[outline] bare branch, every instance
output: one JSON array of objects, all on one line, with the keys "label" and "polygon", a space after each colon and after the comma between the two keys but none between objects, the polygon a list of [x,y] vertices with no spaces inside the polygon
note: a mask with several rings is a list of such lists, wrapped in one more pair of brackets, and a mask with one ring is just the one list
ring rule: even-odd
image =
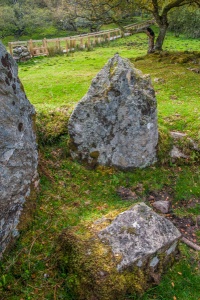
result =
[{"label": "bare branch", "polygon": [[181,241],[186,244],[190,247],[197,251],[200,251],[200,246],[199,246],[196,244],[190,241],[184,237],[183,238],[182,236]]}]

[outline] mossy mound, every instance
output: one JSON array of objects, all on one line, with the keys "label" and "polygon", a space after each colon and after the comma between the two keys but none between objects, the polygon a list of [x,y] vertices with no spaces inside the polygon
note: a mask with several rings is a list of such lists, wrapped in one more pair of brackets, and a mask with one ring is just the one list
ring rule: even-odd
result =
[{"label": "mossy mound", "polygon": [[181,64],[190,63],[199,65],[200,61],[200,52],[196,51],[188,52],[190,51],[178,52],[174,52],[163,51],[159,52],[156,52],[140,57],[135,58],[134,61],[144,60],[151,57],[153,59],[155,59],[159,62],[165,62],[169,63],[170,62],[173,64]]},{"label": "mossy mound", "polygon": [[200,159],[200,147],[199,140],[197,143],[195,142],[184,133],[178,132],[170,132],[171,136],[173,139],[173,147],[177,147],[175,148],[183,155],[178,158],[177,156],[175,159],[173,157],[173,161],[179,164],[179,165],[184,164],[190,164],[199,163]]},{"label": "mossy mound", "polygon": [[160,124],[158,128],[159,136],[157,149],[157,153],[158,163],[162,165],[162,164],[169,163],[170,159],[170,152],[172,148],[173,144],[173,141],[168,130],[165,126],[161,125]]},{"label": "mossy mound", "polygon": [[117,264],[120,260],[120,257],[114,256],[110,249],[98,241],[100,240],[90,233],[87,237],[77,232],[81,229],[77,227],[63,232],[61,237],[62,243],[62,249],[65,253],[65,255],[61,257],[60,264],[65,270],[67,274],[67,287],[77,299],[86,300],[98,299],[101,300],[123,300],[126,294],[135,292],[142,293],[148,288],[147,280],[145,278],[147,274],[138,268],[133,269],[131,273],[129,270],[119,273],[116,268]]},{"label": "mossy mound", "polygon": [[59,109],[57,109],[49,111],[45,111],[37,113],[36,123],[36,127],[38,140],[39,145],[46,145],[46,144],[50,145],[58,141],[61,136],[67,134],[68,132],[68,127],[67,129],[68,122],[70,115],[70,110],[66,107],[62,107]]},{"label": "mossy mound", "polygon": [[[163,125],[159,125],[158,130],[159,128],[159,138],[158,142],[157,151],[158,165],[162,165],[171,163],[171,161],[175,162],[179,165],[190,165],[194,163],[199,163],[200,159],[200,145],[198,141],[194,141],[185,134],[183,132],[181,137],[177,138],[173,138],[173,132],[171,132]],[[176,157],[176,159],[172,159],[171,152],[174,147],[175,147],[184,155],[180,157]]]},{"label": "mossy mound", "polygon": [[[148,255],[141,261],[119,270],[119,267],[124,255],[116,254],[108,243],[103,242],[99,237],[99,233],[110,225],[119,212],[115,212],[109,214],[93,223],[85,225],[81,224],[78,226],[65,229],[60,236],[58,254],[59,266],[66,275],[66,282],[67,288],[75,297],[75,299],[84,300],[123,300],[128,295],[134,295],[141,294],[153,284],[158,284],[162,273],[167,268],[174,262],[176,250],[165,255],[172,247],[170,243],[155,252]],[[135,231],[129,230],[122,227],[121,231],[132,236],[138,235]],[[156,260],[156,267],[153,265]],[[145,209],[144,205],[140,205]],[[152,209],[147,208],[148,211]]]}]

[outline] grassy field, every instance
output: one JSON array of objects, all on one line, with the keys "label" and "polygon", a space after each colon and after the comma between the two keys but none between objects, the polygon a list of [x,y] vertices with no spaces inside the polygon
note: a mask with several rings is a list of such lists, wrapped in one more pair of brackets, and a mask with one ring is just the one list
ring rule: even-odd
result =
[{"label": "grassy field", "polygon": [[[36,204],[32,204],[35,208],[26,220],[27,226],[20,228],[21,233],[16,243],[0,264],[0,299],[4,300],[54,300],[59,299],[76,300],[68,289],[68,277],[66,272],[59,266],[57,249],[59,236],[64,228],[96,219],[115,209],[126,209],[132,205],[134,201],[122,201],[116,191],[121,185],[136,192],[140,186],[137,201],[148,201],[150,194],[169,195],[173,206],[173,213],[180,218],[189,218],[195,222],[196,218],[200,213],[200,179],[199,158],[197,152],[190,152],[190,158],[186,161],[172,162],[166,153],[171,146],[169,131],[174,130],[186,133],[199,145],[200,135],[200,94],[199,83],[200,75],[192,70],[199,68],[200,57],[199,52],[200,41],[194,40],[188,40],[183,37],[175,38],[169,33],[164,46],[164,52],[160,54],[146,55],[147,39],[143,33],[133,36],[115,41],[90,51],[72,53],[68,55],[53,57],[35,58],[28,62],[19,64],[19,75],[29,99],[36,109],[37,113],[37,127],[39,143],[40,159],[39,169],[41,180],[41,185]],[[104,65],[117,51],[122,56],[131,60],[135,66],[151,76],[158,103],[158,118],[160,135],[159,160],[156,165],[148,168],[131,172],[124,172],[109,168],[99,167],[93,170],[87,168],[71,159],[68,150],[67,122],[70,114],[75,105],[86,93],[92,79]],[[200,300],[200,254],[182,244],[180,245],[181,255],[179,261],[164,275],[159,285],[152,288],[143,295],[130,295],[125,299],[158,300]],[[200,231],[197,227],[193,237],[195,242],[200,244]],[[24,210],[28,211],[32,207],[30,202]]]}]

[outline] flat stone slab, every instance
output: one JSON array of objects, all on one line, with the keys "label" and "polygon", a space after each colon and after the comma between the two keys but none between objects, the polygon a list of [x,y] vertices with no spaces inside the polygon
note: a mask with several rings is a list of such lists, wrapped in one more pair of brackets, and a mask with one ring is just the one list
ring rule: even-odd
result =
[{"label": "flat stone slab", "polygon": [[77,299],[88,300],[94,299],[103,300],[112,300],[125,299],[126,295],[130,293],[142,293],[153,284],[158,284],[163,272],[169,268],[173,263],[178,251],[178,242],[181,236],[180,232],[177,229],[170,221],[157,214],[149,207],[142,202],[121,213],[112,212],[91,224],[85,226],[81,225],[64,230],[60,238],[60,250],[62,253],[60,263],[62,267],[68,269],[67,278],[67,285]]},{"label": "flat stone slab", "polygon": [[156,148],[158,140],[157,117],[157,104],[154,90],[148,75],[144,75],[131,64],[129,60],[121,58],[117,53],[104,67],[93,80],[87,94],[83,97],[74,110],[70,118],[68,128],[71,140],[70,143],[70,151],[73,158],[86,162],[92,165],[98,164],[108,166],[114,166],[123,169],[127,169],[137,167],[145,167],[152,164],[156,161]]},{"label": "flat stone slab", "polygon": [[110,245],[114,254],[121,255],[122,258],[119,264],[117,265],[117,269],[120,271],[127,268],[135,263],[141,267],[148,257],[155,254],[155,257],[149,262],[151,266],[156,266],[155,261],[160,262],[156,254],[156,253],[167,246],[165,253],[166,257],[172,247],[176,248],[177,242],[181,235],[177,228],[168,220],[157,214],[149,207],[143,203],[134,206],[130,209],[118,215],[109,226],[99,232],[98,237],[104,242]]}]

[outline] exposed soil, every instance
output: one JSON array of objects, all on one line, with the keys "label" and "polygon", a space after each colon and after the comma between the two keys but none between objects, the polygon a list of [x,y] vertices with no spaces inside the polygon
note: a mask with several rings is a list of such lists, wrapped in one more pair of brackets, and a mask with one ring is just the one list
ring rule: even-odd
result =
[{"label": "exposed soil", "polygon": [[[171,210],[169,214],[163,215],[167,218],[179,229],[182,234],[182,236],[193,242],[198,244],[196,233],[197,230],[200,230],[200,225],[198,221],[198,217],[197,216],[196,221],[194,216],[183,216],[181,217],[176,215],[174,212],[175,209],[183,208],[184,207],[185,209],[192,208],[199,204],[200,204],[200,199],[196,199],[194,198],[187,201],[185,199],[176,203],[173,205]],[[163,190],[157,191],[151,191],[148,196],[147,199],[151,203],[161,200],[169,201],[172,203],[174,197],[173,196],[173,190],[171,187],[167,186],[162,189]]]},{"label": "exposed soil", "polygon": [[[184,208],[186,209],[193,208],[200,203],[200,199],[193,198],[187,201],[183,200],[178,202],[173,205],[171,211],[167,214],[161,214],[165,217],[171,221],[179,230],[182,234],[182,236],[186,238],[192,242],[200,245],[197,238],[196,231],[200,230],[200,215],[196,217],[192,215],[182,216],[177,216],[174,212],[175,209]],[[158,191],[150,191],[146,199],[150,204],[156,201],[164,200],[165,201],[170,201],[172,204],[173,198],[173,190],[170,186],[165,186],[162,190]],[[136,200],[142,194],[144,190],[142,184],[140,184],[136,187],[130,188],[126,188],[121,186],[117,189],[117,193],[122,200]]]},{"label": "exposed soil", "polygon": [[168,201],[172,201],[173,199],[173,197],[174,193],[172,188],[168,186],[165,186],[162,190],[158,191],[150,191],[148,197],[147,195],[147,200],[150,201],[161,201],[159,200]]},{"label": "exposed soil", "polygon": [[200,229],[197,224],[192,217],[179,217],[173,214],[170,215],[166,217],[171,220],[173,224],[177,227],[182,234],[182,236],[186,238],[192,242],[198,244],[197,241],[196,232],[199,228]]},{"label": "exposed soil", "polygon": [[130,189],[122,186],[120,186],[116,191],[118,195],[119,195],[122,200],[136,200],[138,197],[136,193]]},{"label": "exposed soil", "polygon": [[[194,243],[199,244],[200,246],[200,243],[197,238],[196,231],[200,230],[200,214],[199,216],[189,215],[181,217],[176,216],[172,211],[172,213],[168,218],[172,221],[175,226],[179,229],[183,236]],[[173,209],[179,208],[183,208],[187,209],[196,207],[199,203],[200,206],[200,199],[198,199],[192,198],[187,201],[185,200],[180,201],[174,205],[173,204]]]}]

